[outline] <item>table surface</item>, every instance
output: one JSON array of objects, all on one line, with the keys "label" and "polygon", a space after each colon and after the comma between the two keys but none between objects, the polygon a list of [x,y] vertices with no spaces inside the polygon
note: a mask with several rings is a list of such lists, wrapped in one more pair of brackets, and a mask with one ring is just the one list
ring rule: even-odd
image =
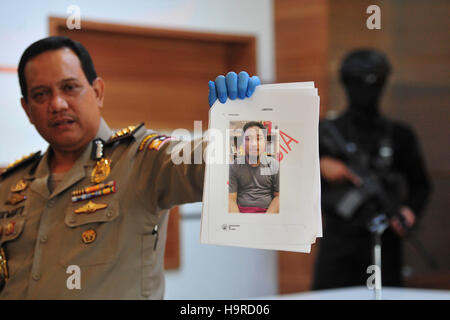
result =
[{"label": "table surface", "polygon": [[[375,291],[362,286],[360,287],[353,287],[303,292],[290,294],[286,294],[274,296],[260,297],[255,299],[280,300],[375,300]],[[450,300],[450,290],[443,290],[408,288],[383,287],[381,296],[383,300]]]}]

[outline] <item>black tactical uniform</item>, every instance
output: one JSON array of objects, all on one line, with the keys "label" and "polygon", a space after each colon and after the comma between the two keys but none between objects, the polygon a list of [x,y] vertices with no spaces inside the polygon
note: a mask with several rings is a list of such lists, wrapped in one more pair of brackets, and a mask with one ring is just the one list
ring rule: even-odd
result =
[{"label": "black tactical uniform", "polygon": [[[383,174],[385,191],[397,201],[399,206],[408,206],[418,218],[423,210],[430,191],[430,185],[418,142],[412,130],[406,125],[384,118],[378,111],[378,102],[387,76],[390,70],[389,64],[382,54],[372,50],[358,50],[348,55],[341,66],[341,78],[347,90],[349,101],[349,109],[335,120],[328,120],[346,141],[348,146],[360,152],[360,164],[364,169]],[[350,286],[364,286],[370,274],[366,274],[367,266],[372,265],[371,236],[366,224],[379,208],[374,200],[363,203],[350,218],[344,217],[337,212],[336,206],[342,193],[336,192],[337,188],[341,190],[354,187],[351,182],[332,183],[322,178],[322,208],[324,215],[324,236],[320,243],[319,252],[316,262],[313,289],[323,289]],[[389,227],[382,236],[382,285],[387,286],[401,286],[402,247],[400,237]],[[320,157],[329,156],[340,160],[349,165],[344,155],[331,144],[325,142],[324,123],[322,121],[320,132]]]}]

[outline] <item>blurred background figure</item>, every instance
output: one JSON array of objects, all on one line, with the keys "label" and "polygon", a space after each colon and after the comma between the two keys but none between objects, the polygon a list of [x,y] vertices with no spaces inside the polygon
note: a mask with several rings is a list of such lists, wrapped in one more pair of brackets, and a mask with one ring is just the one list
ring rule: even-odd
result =
[{"label": "blurred background figure", "polygon": [[382,236],[382,285],[387,286],[402,286],[401,270],[402,264],[402,237],[407,236],[408,230],[416,225],[424,208],[430,193],[430,184],[417,138],[411,128],[405,124],[391,120],[381,114],[379,110],[380,99],[391,68],[387,58],[380,52],[368,49],[359,49],[349,53],[343,60],[340,70],[340,79],[346,91],[348,100],[348,108],[342,115],[333,120],[323,120],[320,125],[320,162],[322,181],[322,207],[324,215],[324,237],[321,241],[314,272],[313,289],[323,289],[339,287],[365,285],[368,277],[367,268],[373,264],[372,255],[372,240],[368,225],[378,213],[386,213],[388,225]]}]

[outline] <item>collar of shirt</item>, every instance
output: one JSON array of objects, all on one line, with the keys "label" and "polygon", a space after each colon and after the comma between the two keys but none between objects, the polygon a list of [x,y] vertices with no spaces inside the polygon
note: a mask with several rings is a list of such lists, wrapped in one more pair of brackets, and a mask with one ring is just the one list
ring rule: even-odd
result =
[{"label": "collar of shirt", "polygon": [[[48,189],[48,179],[50,172],[49,166],[50,146],[47,149],[35,171],[26,177],[27,180],[34,180],[30,186],[31,189],[46,198],[52,198],[86,177],[86,168],[94,166],[95,160],[90,159],[92,148],[92,141],[90,141],[83,152],[74,165],[65,175],[63,179],[51,194]],[[112,135],[112,131],[102,117],[100,120],[100,125],[97,133],[94,139],[100,138],[106,142]]]}]

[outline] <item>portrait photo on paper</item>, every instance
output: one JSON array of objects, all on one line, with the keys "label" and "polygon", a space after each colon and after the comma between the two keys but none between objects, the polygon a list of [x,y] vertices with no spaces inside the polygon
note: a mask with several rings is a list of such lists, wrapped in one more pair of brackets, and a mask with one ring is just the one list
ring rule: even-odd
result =
[{"label": "portrait photo on paper", "polygon": [[279,153],[280,155],[279,130],[278,125],[271,121],[250,120],[246,121],[230,121],[229,126],[229,155],[228,204],[228,212],[231,214],[241,213],[242,214],[278,214],[280,205],[279,170],[280,172]]}]

